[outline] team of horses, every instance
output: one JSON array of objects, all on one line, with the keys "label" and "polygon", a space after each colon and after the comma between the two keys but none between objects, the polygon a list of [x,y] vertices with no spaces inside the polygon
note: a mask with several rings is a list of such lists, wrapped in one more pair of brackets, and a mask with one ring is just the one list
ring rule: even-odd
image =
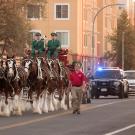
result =
[{"label": "team of horses", "polygon": [[47,59],[43,57],[36,57],[33,59],[29,57],[23,58],[21,61],[19,66],[17,66],[16,61],[14,57],[7,57],[7,59],[3,62],[1,59],[0,63],[0,116],[21,115],[23,114],[23,112],[31,110],[36,113],[43,114],[41,113],[46,113],[60,109],[62,109],[66,110],[70,108],[71,108],[71,100],[70,83],[68,78],[69,72],[68,68],[64,66],[62,62],[61,62],[57,59]]}]

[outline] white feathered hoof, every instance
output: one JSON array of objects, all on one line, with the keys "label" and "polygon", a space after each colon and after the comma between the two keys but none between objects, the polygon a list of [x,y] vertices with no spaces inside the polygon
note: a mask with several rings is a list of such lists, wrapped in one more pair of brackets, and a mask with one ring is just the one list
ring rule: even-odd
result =
[{"label": "white feathered hoof", "polygon": [[22,116],[22,113],[21,108],[16,106],[15,108],[14,106],[13,115]]},{"label": "white feathered hoof", "polygon": [[32,106],[30,102],[26,102],[25,110],[28,111],[30,111],[32,108]]},{"label": "white feathered hoof", "polygon": [[19,96],[17,94],[16,96],[15,94],[14,99],[18,101],[19,100]]},{"label": "white feathered hoof", "polygon": [[21,116],[22,116],[22,112],[21,107],[18,107],[18,111],[17,109],[16,115]]},{"label": "white feathered hoof", "polygon": [[67,105],[63,102],[61,102],[61,108],[65,110],[69,110],[68,109]]},{"label": "white feathered hoof", "polygon": [[46,106],[43,110],[44,113],[48,113],[49,112],[47,108],[46,110]]},{"label": "white feathered hoof", "polygon": [[48,103],[48,96],[46,92],[43,97],[44,100],[43,105],[42,111],[45,113],[48,113],[49,112]]},{"label": "white feathered hoof", "polygon": [[69,108],[72,108],[72,96],[70,91],[69,96]]},{"label": "white feathered hoof", "polygon": [[34,100],[32,105],[32,109],[33,113],[37,113],[37,102]]},{"label": "white feathered hoof", "polygon": [[65,92],[64,94],[61,102],[61,108],[65,110],[68,110],[68,108],[65,102],[66,100]]},{"label": "white feathered hoof", "polygon": [[3,113],[4,109],[4,106],[0,106],[0,116],[3,116],[4,111]]},{"label": "white feathered hoof", "polygon": [[49,111],[52,112],[55,110],[53,104],[51,104],[50,107]]},{"label": "white feathered hoof", "polygon": [[56,111],[59,110],[59,106],[60,102],[59,100],[54,98],[53,100],[53,104]]},{"label": "white feathered hoof", "polygon": [[0,107],[0,116],[2,116],[1,104]]},{"label": "white feathered hoof", "polygon": [[9,105],[5,105],[3,113],[3,116],[9,117],[11,114],[10,110]]},{"label": "white feathered hoof", "polygon": [[41,111],[43,109],[44,101],[43,95],[42,97],[41,96],[39,100],[39,104]]},{"label": "white feathered hoof", "polygon": [[49,111],[52,112],[55,110],[53,104],[53,99],[52,94],[49,99],[50,100],[49,103]]},{"label": "white feathered hoof", "polygon": [[3,116],[3,112],[0,112],[0,116]]},{"label": "white feathered hoof", "polygon": [[48,113],[49,109],[48,111],[48,107],[47,100],[45,100],[43,107],[43,111],[44,113]]},{"label": "white feathered hoof", "polygon": [[42,104],[41,106],[42,100],[40,97],[39,100],[37,102],[37,110],[38,114],[42,114],[42,109],[41,108]]},{"label": "white feathered hoof", "polygon": [[41,110],[40,106],[38,106],[37,111],[38,114],[42,114],[42,110]]},{"label": "white feathered hoof", "polygon": [[26,104],[27,105],[25,101],[21,101],[21,104],[20,102],[22,112],[25,112],[26,108]]},{"label": "white feathered hoof", "polygon": [[33,104],[33,113],[35,113],[42,114],[42,111],[40,107],[40,102],[38,101],[34,101]]}]

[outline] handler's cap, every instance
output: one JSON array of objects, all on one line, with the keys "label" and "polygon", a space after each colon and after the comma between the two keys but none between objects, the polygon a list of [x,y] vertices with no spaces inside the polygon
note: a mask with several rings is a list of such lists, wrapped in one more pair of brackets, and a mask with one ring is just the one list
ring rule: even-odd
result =
[{"label": "handler's cap", "polygon": [[53,32],[52,31],[51,36],[57,36],[57,34]]},{"label": "handler's cap", "polygon": [[41,33],[38,32],[34,35],[37,36],[41,36]]}]

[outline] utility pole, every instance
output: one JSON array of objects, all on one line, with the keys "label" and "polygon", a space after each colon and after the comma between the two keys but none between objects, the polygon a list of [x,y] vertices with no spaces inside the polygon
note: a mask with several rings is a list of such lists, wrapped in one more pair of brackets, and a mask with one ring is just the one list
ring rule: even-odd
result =
[{"label": "utility pole", "polygon": [[124,71],[124,60],[125,56],[124,58],[125,51],[124,47],[126,46],[124,45],[125,39],[125,32],[122,32],[122,68]]}]

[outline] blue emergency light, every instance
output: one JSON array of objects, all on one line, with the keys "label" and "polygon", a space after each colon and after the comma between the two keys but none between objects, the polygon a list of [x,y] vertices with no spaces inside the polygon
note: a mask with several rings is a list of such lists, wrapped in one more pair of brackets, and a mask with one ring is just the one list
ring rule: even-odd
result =
[{"label": "blue emergency light", "polygon": [[104,68],[98,67],[98,71],[102,71],[103,69]]}]

